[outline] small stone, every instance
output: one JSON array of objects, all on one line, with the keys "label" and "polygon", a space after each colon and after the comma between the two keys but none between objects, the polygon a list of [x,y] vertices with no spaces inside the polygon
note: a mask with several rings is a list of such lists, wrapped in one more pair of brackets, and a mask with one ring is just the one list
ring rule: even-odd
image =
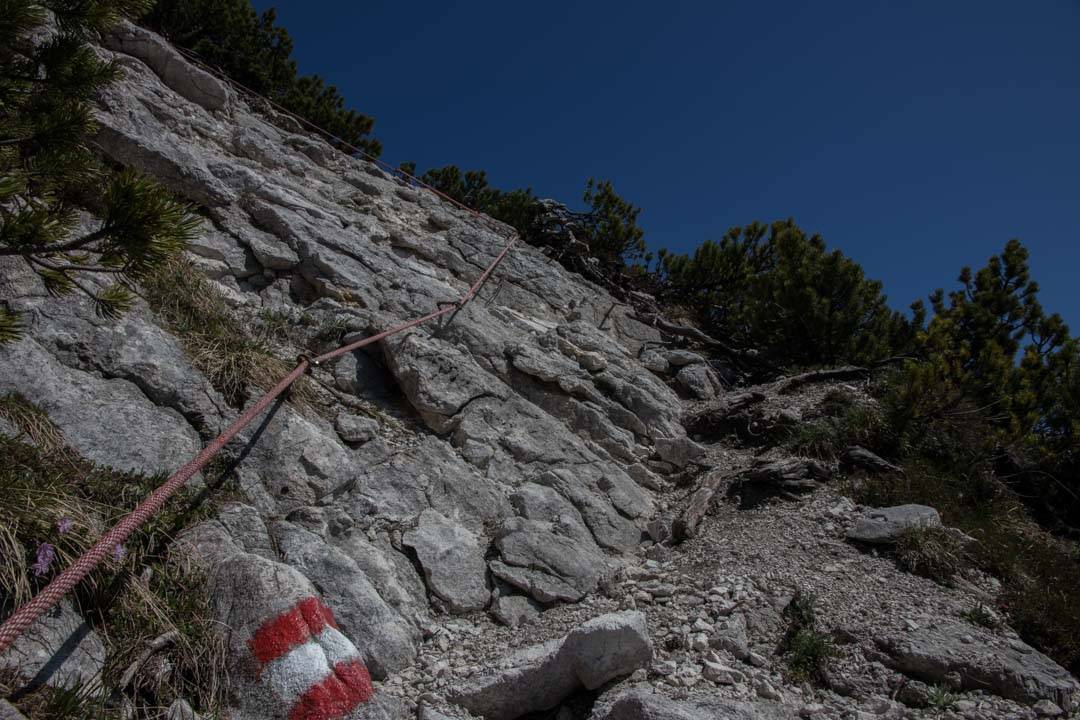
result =
[{"label": "small stone", "polygon": [[804,706],[799,710],[800,717],[805,718],[823,717],[829,711],[824,705],[817,703],[813,703]]},{"label": "small stone", "polygon": [[1039,717],[1058,717],[1063,715],[1065,711],[1053,702],[1047,699],[1043,699],[1033,705],[1033,709]]},{"label": "small stone", "polygon": [[335,428],[342,439],[348,443],[365,443],[377,436],[381,426],[378,421],[374,419],[345,413],[340,413],[335,420]]},{"label": "small stone", "polygon": [[669,677],[674,675],[678,668],[678,666],[676,662],[672,660],[663,660],[653,664],[650,669],[650,670],[654,675],[662,677]]},{"label": "small stone", "polygon": [[754,667],[762,668],[768,665],[768,661],[765,657],[755,652],[750,652],[747,658],[747,662]]},{"label": "small stone", "polygon": [[755,689],[758,696],[768,700],[780,701],[783,697],[780,692],[775,689],[767,680],[761,679],[756,684]]}]

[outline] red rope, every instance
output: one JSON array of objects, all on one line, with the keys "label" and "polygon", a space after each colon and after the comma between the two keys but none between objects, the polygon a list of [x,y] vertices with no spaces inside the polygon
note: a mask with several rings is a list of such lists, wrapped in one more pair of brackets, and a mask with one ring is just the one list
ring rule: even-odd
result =
[{"label": "red rope", "polygon": [[16,610],[0,627],[0,653],[2,653],[46,611],[52,607],[91,572],[138,528],[161,509],[166,501],[223,449],[225,445],[260,414],[313,364],[318,365],[324,362],[460,309],[473,297],[512,247],[516,239],[511,239],[470,288],[454,303],[423,316],[407,321],[375,335],[367,337],[321,355],[311,360],[302,357],[297,366],[271,390],[246,410],[224,431],[191,460],[183,466],[107,532],[87,551],[28,602]]},{"label": "red rope", "polygon": [[[184,465],[107,532],[88,550],[29,601],[18,609],[0,625],[0,653],[2,653],[46,611],[57,603],[146,521],[160,510],[166,501],[223,449],[225,445],[260,414],[313,364],[317,365],[416,326],[460,309],[473,298],[517,240],[512,236],[508,243],[457,302],[374,335],[357,341],[309,360],[303,356],[296,367],[271,390],[250,407],[194,458]],[[489,218],[435,188],[373,156],[218,72],[192,53],[179,49],[196,63],[228,82],[263,100],[307,126],[394,173],[399,173],[455,205],[484,220]]]}]

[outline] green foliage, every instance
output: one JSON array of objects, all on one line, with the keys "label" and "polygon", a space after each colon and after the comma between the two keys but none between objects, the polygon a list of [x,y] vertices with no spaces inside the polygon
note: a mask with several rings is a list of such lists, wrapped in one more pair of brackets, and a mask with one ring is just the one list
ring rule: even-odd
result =
[{"label": "green foliage", "polygon": [[319,76],[298,76],[295,60],[291,59],[293,43],[287,31],[277,25],[276,12],[272,7],[259,15],[248,0],[157,0],[145,21],[178,45],[194,52],[205,61],[252,90],[274,101],[338,138],[376,158],[382,152],[381,142],[370,136],[375,122],[371,118],[346,107],[346,102],[335,86],[329,85]]},{"label": "green foliage", "polygon": [[854,445],[881,450],[892,445],[890,430],[877,407],[861,403],[853,403],[845,406],[833,406],[821,417],[812,421],[799,423],[791,429],[786,445],[795,453],[831,462],[837,460],[847,447]]},{"label": "green foliage", "polygon": [[922,455],[957,471],[993,461],[1014,490],[1029,499],[1029,505],[1044,522],[1075,527],[1080,507],[1080,452],[1076,441],[1080,427],[1080,383],[1076,370],[1080,361],[1080,348],[1058,315],[1045,313],[1038,301],[1038,286],[1030,277],[1025,248],[1013,239],[977,273],[965,267],[959,275],[960,288],[946,295],[941,289],[931,295],[932,319],[919,336],[919,360],[907,363],[889,382],[884,400],[889,420],[905,453]]},{"label": "green foliage", "polygon": [[913,336],[913,323],[888,308],[880,283],[866,279],[860,266],[838,251],[828,252],[821,236],[809,236],[790,220],[732,228],[719,242],[706,241],[690,256],[659,253],[658,285],[662,300],[688,309],[708,334],[733,341],[737,346],[758,349],[775,364],[793,367],[874,362],[907,349]]},{"label": "green foliage", "polygon": [[783,615],[789,624],[780,649],[785,655],[789,672],[795,681],[819,680],[828,662],[836,653],[835,647],[831,639],[816,628],[816,599],[813,594],[797,590],[792,599],[784,609]]},{"label": "green foliage", "polygon": [[585,239],[593,255],[604,261],[616,261],[633,265],[642,260],[645,252],[644,231],[636,225],[641,209],[627,202],[616,193],[610,181],[599,181],[590,177],[584,193],[584,200],[590,209],[584,220]]},{"label": "green foliage", "polygon": [[[39,275],[50,293],[58,297],[79,290],[93,299],[102,317],[115,317],[131,306],[130,286],[165,259],[178,253],[193,235],[198,219],[157,184],[128,172],[109,174],[98,165],[86,142],[95,128],[90,100],[107,83],[119,76],[115,64],[97,59],[87,41],[92,35],[105,31],[122,16],[144,10],[147,3],[130,0],[89,0],[77,3],[53,1],[6,0],[0,27],[0,55],[4,61],[0,76],[0,255],[18,257]],[[18,316],[8,308],[0,308],[0,342],[10,342],[22,334]],[[90,206],[102,221],[96,229],[80,229],[77,201]],[[31,41],[46,30],[46,9],[54,13],[59,32],[50,39]],[[82,282],[86,275],[109,276],[115,281],[100,288]]]},{"label": "green foliage", "polygon": [[946,687],[942,685],[935,685],[930,688],[928,699],[929,706],[937,710],[945,710],[950,708],[959,697],[953,693]]}]

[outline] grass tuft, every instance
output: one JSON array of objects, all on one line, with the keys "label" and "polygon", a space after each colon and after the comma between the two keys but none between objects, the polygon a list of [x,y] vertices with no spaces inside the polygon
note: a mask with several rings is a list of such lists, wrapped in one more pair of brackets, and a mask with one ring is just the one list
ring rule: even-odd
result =
[{"label": "grass tuft", "polygon": [[[794,453],[830,462],[837,460],[848,446],[857,445],[876,451],[886,451],[891,447],[883,415],[873,406],[853,401],[847,395],[829,393],[822,404],[823,416],[813,421],[800,424],[793,428],[785,444]],[[843,402],[834,398],[842,396]]]},{"label": "grass tuft", "polygon": [[[174,533],[211,515],[209,503],[193,504],[184,495],[171,501],[74,590],[72,599],[90,626],[102,637],[107,649],[106,667],[100,683],[107,689],[125,694],[139,709],[160,708],[183,696],[205,712],[214,712],[224,704],[224,647],[214,624],[208,583],[195,568],[169,556],[168,548]],[[96,541],[98,537],[162,481],[162,476],[149,477],[96,466],[63,445],[42,412],[17,396],[0,396],[0,410],[6,418],[17,417],[46,433],[36,436],[51,440],[30,445],[20,440],[35,437],[27,430],[21,439],[0,436],[0,565],[0,618],[7,615],[30,598]],[[98,696],[87,688],[56,692],[47,688],[20,697],[16,704],[30,719],[98,717]],[[172,667],[161,682],[148,682],[149,668],[140,671],[131,687],[116,687],[125,669],[154,638],[175,631],[175,641],[154,655],[154,667]],[[0,678],[6,696],[22,684],[15,677]]]},{"label": "grass tuft", "polygon": [[816,596],[798,589],[782,613],[788,624],[787,631],[782,641],[780,650],[785,656],[789,673],[794,682],[819,681],[830,659],[836,655],[836,650],[831,637],[817,629],[816,606]]},{"label": "grass tuft", "polygon": [[[290,362],[281,361],[271,350],[270,343],[284,332],[281,317],[265,315],[262,322],[244,323],[229,307],[221,293],[182,256],[165,263],[142,283],[143,294],[151,307],[179,337],[194,366],[203,373],[232,406],[242,408],[256,389],[269,390],[294,367]],[[290,398],[294,403],[302,406],[311,404],[312,390],[306,378],[300,378],[293,386]]]},{"label": "grass tuft", "polygon": [[964,552],[957,539],[947,529],[939,527],[913,527],[904,531],[898,539],[894,550],[897,563],[907,571],[933,580],[938,583],[950,585],[955,577],[967,564]]}]

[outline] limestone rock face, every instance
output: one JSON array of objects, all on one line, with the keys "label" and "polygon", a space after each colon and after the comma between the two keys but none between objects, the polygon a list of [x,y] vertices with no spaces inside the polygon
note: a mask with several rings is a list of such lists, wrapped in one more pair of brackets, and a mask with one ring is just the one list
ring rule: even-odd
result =
[{"label": "limestone rock face", "polygon": [[[352,718],[456,717],[446,700],[492,720],[553,708],[581,688],[592,690],[634,674],[597,699],[595,720],[790,717],[800,690],[784,684],[782,666],[753,622],[799,577],[824,590],[840,585],[845,623],[864,621],[849,598],[889,599],[899,580],[867,589],[863,580],[881,576],[885,561],[842,542],[849,522],[826,513],[837,501],[831,466],[770,451],[761,455],[686,437],[683,411],[711,403],[716,415],[759,404],[789,424],[804,416],[787,409],[808,381],[730,396],[714,368],[695,352],[665,349],[660,332],[598,286],[519,241],[467,307],[312,369],[310,404],[294,393],[243,430],[226,448],[237,496],[179,538],[174,551],[196,558],[211,580],[215,618],[226,635],[230,682],[227,715],[241,720],[306,716],[296,708],[307,691],[333,673],[351,698],[367,683],[352,664],[361,663],[374,680],[375,696],[334,716]],[[186,257],[243,327],[256,329],[268,352],[282,363],[378,333],[458,299],[508,243],[510,227],[459,209],[363,160],[347,156],[280,116],[267,117],[152,33],[125,23],[96,52],[122,66],[124,77],[97,97],[95,149],[106,162],[150,175],[197,208],[205,220]],[[119,320],[106,322],[80,294],[56,300],[18,258],[0,257],[0,302],[23,315],[26,337],[0,347],[0,395],[17,392],[46,411],[74,449],[97,464],[150,474],[176,470],[237,417],[249,400],[231,405],[164,319],[141,299]],[[935,683],[960,677],[1009,697],[1072,708],[1069,676],[1040,654],[990,639],[988,653],[927,627],[925,636],[860,633],[863,654],[876,652],[898,670]],[[858,709],[805,705],[804,716],[862,717],[892,672],[845,651],[842,659],[881,669]],[[887,510],[857,534],[878,543],[911,518],[933,523],[936,512]],[[758,486],[800,501],[745,513],[720,498],[733,489],[746,501]],[[100,656],[92,634],[73,676],[91,671]],[[760,561],[769,565],[734,584],[718,578]],[[262,642],[286,625],[297,631],[297,643]],[[707,699],[709,684],[740,698],[755,702]],[[692,533],[678,510],[697,497]],[[489,653],[538,642],[500,662]],[[693,489],[700,468],[711,468],[708,487]],[[958,618],[967,595],[955,599],[945,615]],[[902,597],[920,597],[931,590],[907,584]],[[100,221],[84,213],[78,226],[92,231]],[[82,627],[69,606],[63,628]],[[871,715],[896,715],[887,699]],[[36,659],[14,661],[36,673]]]}]

